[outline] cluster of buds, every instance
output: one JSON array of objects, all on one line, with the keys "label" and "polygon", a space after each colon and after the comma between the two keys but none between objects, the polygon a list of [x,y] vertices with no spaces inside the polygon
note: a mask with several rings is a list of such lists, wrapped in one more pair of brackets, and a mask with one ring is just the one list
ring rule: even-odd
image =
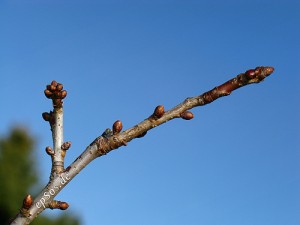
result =
[{"label": "cluster of buds", "polygon": [[65,90],[63,90],[63,85],[59,83],[55,82],[57,81],[52,81],[50,85],[47,85],[45,91],[44,89],[45,96],[53,101],[53,106],[56,108],[61,108],[63,103],[62,100],[63,99],[66,97],[67,93],[67,91]]}]

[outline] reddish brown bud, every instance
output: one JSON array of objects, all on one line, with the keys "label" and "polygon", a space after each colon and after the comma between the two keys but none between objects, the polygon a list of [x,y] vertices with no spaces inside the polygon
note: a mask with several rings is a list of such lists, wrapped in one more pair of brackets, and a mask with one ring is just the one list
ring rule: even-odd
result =
[{"label": "reddish brown bud", "polygon": [[58,83],[57,83],[54,79],[51,83],[52,86],[56,87]]},{"label": "reddish brown bud", "polygon": [[51,117],[51,116],[48,112],[44,112],[43,114],[42,112],[42,116],[45,121],[50,121]]},{"label": "reddish brown bud", "polygon": [[160,105],[156,107],[154,111],[154,117],[157,118],[161,118],[164,114],[165,110],[164,112],[164,106],[162,105]]},{"label": "reddish brown bud", "polygon": [[51,156],[54,155],[54,152],[50,146],[47,146],[45,150],[47,154]]},{"label": "reddish brown bud", "polygon": [[44,93],[47,98],[51,98],[53,94],[50,90],[46,89],[45,88]]},{"label": "reddish brown bud", "polygon": [[181,112],[180,116],[182,119],[189,120],[194,118],[194,117],[193,113],[189,111],[186,111],[182,113]]},{"label": "reddish brown bud", "polygon": [[245,72],[245,76],[249,79],[253,79],[256,75],[256,74],[255,70],[251,69]]},{"label": "reddish brown bud", "polygon": [[24,199],[23,201],[23,205],[22,208],[27,210],[32,206],[33,200],[31,195],[27,195]]},{"label": "reddish brown bud", "polygon": [[123,126],[121,121],[119,120],[117,120],[113,125],[113,134],[117,134],[120,133],[121,129],[122,131]]},{"label": "reddish brown bud", "polygon": [[52,209],[57,209],[66,210],[69,206],[69,204],[68,203],[55,200],[51,201],[49,204],[49,208]]},{"label": "reddish brown bud", "polygon": [[65,202],[59,202],[59,209],[64,210],[66,210],[69,206],[69,204]]},{"label": "reddish brown bud", "polygon": [[63,89],[63,85],[59,83],[58,82],[56,89],[57,91],[61,91]]},{"label": "reddish brown bud", "polygon": [[67,92],[68,91],[64,90],[59,93],[61,93],[60,97],[61,95],[61,99],[63,99],[67,96]]},{"label": "reddish brown bud", "polygon": [[67,141],[69,142],[64,142],[61,147],[62,150],[68,150],[71,146],[71,142]]},{"label": "reddish brown bud", "polygon": [[50,85],[50,91],[54,92],[56,90],[56,86],[52,85]]}]

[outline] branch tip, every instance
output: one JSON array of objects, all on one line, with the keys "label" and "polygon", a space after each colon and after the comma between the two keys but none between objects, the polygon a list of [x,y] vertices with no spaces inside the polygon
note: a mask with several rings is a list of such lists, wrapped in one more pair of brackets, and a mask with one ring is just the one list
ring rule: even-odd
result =
[{"label": "branch tip", "polygon": [[54,80],[53,80],[50,85],[47,85],[45,90],[44,91],[45,96],[53,101],[53,106],[56,108],[61,108],[63,103],[62,100],[63,99],[67,96],[67,91],[65,90],[63,90],[63,86],[62,84],[57,82]]},{"label": "branch tip", "polygon": [[263,80],[268,76],[274,72],[274,68],[269,66],[264,67],[263,66],[257,67],[254,69],[247,70],[244,74],[247,80],[252,80],[252,82],[256,82],[257,83]]}]

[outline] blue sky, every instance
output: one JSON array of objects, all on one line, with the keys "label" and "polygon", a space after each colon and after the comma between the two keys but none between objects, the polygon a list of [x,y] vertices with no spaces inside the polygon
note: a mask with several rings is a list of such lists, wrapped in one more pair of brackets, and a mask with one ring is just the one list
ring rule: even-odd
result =
[{"label": "blue sky", "polygon": [[[56,198],[70,203],[70,211],[80,217],[84,225],[98,224],[107,225],[167,225],[201,225],[296,225],[300,224],[300,184],[299,121],[300,5],[299,1],[154,1],[95,1],[1,0],[0,5],[0,76],[1,80],[0,99],[1,104],[0,125],[0,134],[5,135],[12,126],[23,124],[37,139],[37,160],[43,182],[47,182],[50,169],[50,159],[44,152],[44,148],[52,143],[49,125],[42,120],[41,113],[51,109],[50,101],[45,98],[43,92],[45,85],[54,80],[63,83],[68,92],[65,102],[65,140],[72,141],[72,148],[68,151],[66,165],[70,164],[91,142],[118,119],[123,121],[124,129],[131,127],[151,114],[157,105],[162,104],[168,109],[183,101],[186,97],[198,95],[251,68],[262,65],[275,67],[274,74],[258,85],[252,85],[233,92],[231,96],[220,99],[206,106],[192,110],[195,116],[192,121],[174,120],[150,132],[142,139],[134,140],[124,147],[92,162]],[[49,215],[60,214],[65,212],[47,211]]]}]

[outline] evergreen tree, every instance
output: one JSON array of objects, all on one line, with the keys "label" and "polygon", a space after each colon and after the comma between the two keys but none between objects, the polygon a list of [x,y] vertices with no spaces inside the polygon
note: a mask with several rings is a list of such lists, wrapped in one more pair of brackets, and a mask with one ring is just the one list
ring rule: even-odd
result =
[{"label": "evergreen tree", "polygon": [[[38,184],[37,168],[35,167],[36,163],[33,161],[37,158],[32,156],[34,153],[34,147],[35,143],[34,138],[30,136],[26,130],[21,128],[15,128],[10,131],[8,136],[4,138],[0,137],[0,225],[8,224],[10,219],[14,217],[17,211],[21,208],[21,204],[24,198],[27,194],[32,192],[33,187]],[[54,219],[40,216],[31,224],[56,225],[60,224],[69,225],[78,225],[79,223],[78,219],[66,215]]]}]

